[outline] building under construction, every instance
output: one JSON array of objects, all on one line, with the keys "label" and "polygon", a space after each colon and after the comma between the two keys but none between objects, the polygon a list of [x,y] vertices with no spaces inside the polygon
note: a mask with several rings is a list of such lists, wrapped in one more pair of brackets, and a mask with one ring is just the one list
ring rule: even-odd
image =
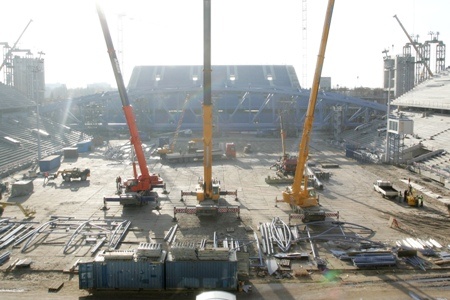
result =
[{"label": "building under construction", "polygon": [[[210,65],[210,57],[205,54],[205,68],[198,66],[136,66],[126,91],[112,46],[105,19],[97,6],[119,91],[101,93],[60,102],[42,104],[34,92],[29,95],[9,85],[0,85],[0,167],[2,171],[0,237],[0,271],[6,275],[0,294],[14,292],[14,297],[44,298],[55,292],[57,298],[84,297],[104,291],[129,298],[140,296],[193,299],[205,290],[225,290],[249,299],[292,299],[300,295],[309,299],[341,297],[352,299],[368,294],[377,298],[428,297],[442,298],[448,293],[449,231],[450,126],[449,70],[443,69],[409,89],[415,70],[404,69],[413,59],[392,59],[396,67],[388,69],[387,106],[319,88],[319,75],[311,90],[301,88],[294,67],[282,65]],[[172,165],[154,154],[158,134],[191,130],[200,137],[203,128],[203,162],[184,160]],[[281,148],[298,156],[293,186],[277,186],[266,184],[272,166],[279,162]],[[218,204],[213,216],[198,216],[195,209],[205,198],[210,180]],[[210,158],[214,130],[214,141],[235,143],[237,152],[231,159]],[[371,183],[381,180],[392,184],[391,195],[386,198],[379,195]],[[327,173],[320,190],[308,185],[313,176]],[[316,75],[321,72],[326,42],[323,38]],[[151,175],[164,183],[164,192],[155,191]],[[140,142],[142,133],[151,136],[149,145]],[[331,20],[333,0],[329,1],[326,20]],[[404,87],[391,86],[393,78],[397,82],[404,77]],[[226,199],[225,189],[233,188],[233,199]],[[390,102],[393,88],[402,95]],[[210,1],[205,0],[204,7],[210,18]],[[411,205],[410,198],[422,200],[422,205]],[[328,34],[330,21],[324,23],[324,37]],[[308,219],[315,210],[320,219]],[[137,173],[135,155],[142,173]],[[390,57],[382,62],[392,66]],[[25,75],[36,70],[24,68]],[[212,95],[200,96],[205,89]],[[99,135],[108,139],[95,142]],[[129,135],[118,129],[130,129]]]}]

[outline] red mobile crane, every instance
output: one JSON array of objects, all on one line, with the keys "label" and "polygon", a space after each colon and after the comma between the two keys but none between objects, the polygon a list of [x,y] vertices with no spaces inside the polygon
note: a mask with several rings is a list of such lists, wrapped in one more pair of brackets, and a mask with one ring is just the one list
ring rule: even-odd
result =
[{"label": "red mobile crane", "polygon": [[[133,173],[134,177],[123,181],[123,186],[119,176],[117,181],[118,185],[118,196],[104,197],[105,208],[107,201],[119,202],[123,205],[131,205],[152,203],[155,208],[159,208],[158,194],[152,188],[163,188],[166,194],[165,185],[161,177],[157,174],[150,174],[146,162],[137,126],[135,120],[135,116],[127,94],[122,75],[114,48],[106,19],[101,7],[97,3],[97,10],[111,63],[115,77],[130,135],[130,141],[133,146],[141,174],[137,173],[136,163],[133,158]],[[124,193],[121,192],[123,187]]]},{"label": "red mobile crane", "polygon": [[305,167],[309,151],[309,141],[314,119],[314,113],[318,92],[326,47],[331,21],[334,3],[334,0],[329,0],[325,19],[321,43],[317,60],[314,78],[305,119],[301,142],[300,142],[296,168],[293,185],[285,189],[282,194],[283,199],[277,201],[289,203],[294,212],[300,213],[294,217],[302,218],[303,222],[316,221],[321,221],[325,220],[326,216],[338,216],[338,213],[327,213],[320,207],[318,198],[313,187],[308,187],[308,176],[305,172]]}]

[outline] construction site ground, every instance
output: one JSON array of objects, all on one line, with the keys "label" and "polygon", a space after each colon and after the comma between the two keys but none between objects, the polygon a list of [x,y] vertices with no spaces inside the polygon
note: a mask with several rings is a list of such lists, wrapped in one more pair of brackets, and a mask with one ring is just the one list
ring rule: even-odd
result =
[{"label": "construction site ground", "polygon": [[[203,239],[212,240],[215,231],[219,239],[230,238],[248,243],[248,254],[242,254],[240,264],[243,269],[250,265],[244,291],[235,292],[239,299],[450,299],[450,264],[434,265],[435,257],[423,257],[429,264],[425,271],[399,260],[396,266],[367,269],[359,269],[348,262],[339,260],[329,250],[341,247],[332,241],[316,242],[319,255],[326,264],[326,270],[319,270],[315,264],[309,242],[298,242],[291,247],[291,252],[308,252],[309,259],[292,261],[290,267],[277,274],[291,274],[287,276],[269,275],[265,269],[251,266],[259,263],[257,248],[254,242],[254,231],[260,238],[259,225],[278,217],[288,223],[291,211],[287,203],[276,203],[286,185],[267,185],[264,178],[275,173],[270,168],[281,155],[281,144],[278,137],[257,138],[253,135],[237,134],[215,138],[214,142],[235,142],[237,150],[237,159],[226,159],[213,162],[213,176],[220,180],[222,190],[237,191],[239,202],[231,196],[220,200],[220,204],[240,205],[240,221],[233,212],[214,218],[199,218],[195,215],[177,214],[178,228],[175,241],[199,242]],[[317,167],[328,164],[339,166],[323,170],[332,174],[329,180],[323,180],[324,189],[319,191],[321,204],[326,211],[339,213],[339,221],[360,225],[372,230],[358,233],[368,239],[394,247],[397,241],[407,238],[435,239],[449,251],[450,237],[450,219],[446,202],[450,193],[440,185],[396,166],[362,164],[345,157],[345,151],[330,146],[326,135],[314,134],[311,144],[310,157]],[[108,210],[103,210],[103,197],[116,194],[116,176],[132,177],[132,167],[128,159],[106,159],[104,146],[87,153],[80,153],[78,159],[63,160],[60,168],[78,167],[91,169],[91,177],[86,181],[65,182],[60,178],[46,182],[41,174],[33,178],[34,190],[32,194],[8,199],[8,194],[3,195],[3,201],[16,202],[35,209],[34,227],[49,221],[51,217],[70,218],[75,221],[98,220],[128,220],[132,222],[127,234],[117,249],[134,249],[142,242],[164,242],[164,236],[174,224],[174,207],[197,204],[195,197],[188,197],[181,202],[181,191],[194,191],[199,177],[203,176],[203,166],[201,162],[167,165],[150,156],[147,162],[151,172],[159,173],[167,185],[168,195],[160,194],[161,211],[152,211],[148,206],[136,207],[123,207],[117,203],[107,203]],[[11,259],[0,266],[0,299],[7,299],[92,299],[96,298],[121,299],[138,298],[169,299],[194,299],[198,291],[154,292],[120,291],[91,293],[78,289],[78,277],[74,263],[93,259],[92,244],[80,240],[64,251],[73,231],[68,229],[66,234],[51,234],[39,236],[24,252],[23,244],[16,248],[9,246],[0,252],[11,251]],[[390,180],[401,191],[406,189],[408,179],[424,197],[424,208],[409,207],[402,201],[385,199],[373,190],[373,183],[378,179]],[[25,220],[22,213],[16,206],[7,206],[2,217],[17,221]],[[287,148],[292,155],[297,153],[299,138],[287,138]],[[27,268],[9,267],[16,259],[30,258],[31,264]],[[29,173],[25,170],[2,180],[11,183]],[[176,146],[187,145],[188,138],[180,138]],[[243,150],[250,143],[254,152],[245,154]],[[113,140],[112,145],[125,144],[127,140]],[[300,219],[291,222],[301,224]],[[59,288],[50,291],[55,285]]]}]

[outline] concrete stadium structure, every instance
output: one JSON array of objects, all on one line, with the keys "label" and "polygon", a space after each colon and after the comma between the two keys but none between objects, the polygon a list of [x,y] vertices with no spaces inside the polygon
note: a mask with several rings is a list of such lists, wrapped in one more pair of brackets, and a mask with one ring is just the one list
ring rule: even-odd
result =
[{"label": "concrete stadium structure", "polygon": [[[419,84],[411,90],[391,102],[391,112],[390,119],[402,119],[413,120],[413,133],[401,135],[390,134],[398,143],[395,153],[388,163],[404,165],[412,171],[420,174],[439,182],[448,188],[450,176],[450,74],[448,69]],[[386,134],[387,122],[383,120],[375,120],[368,123],[360,130],[350,130],[344,133],[341,140],[335,143],[348,149],[349,144],[354,149],[352,156],[362,161],[384,163],[386,152]]]},{"label": "concrete stadium structure", "polygon": [[[287,131],[297,132],[302,129],[309,97],[309,90],[301,89],[294,67],[285,65],[223,65],[212,67],[212,85],[215,126],[217,131],[245,131],[274,130],[279,128],[281,115]],[[203,79],[202,66],[196,66],[141,66],[135,67],[128,85],[129,98],[134,108],[139,129],[148,133],[169,131],[175,131],[181,118],[181,130],[188,129],[195,131],[202,131],[202,85]],[[380,104],[334,93],[321,92],[316,109],[315,128],[339,131],[368,122],[371,117],[385,114],[386,106]],[[89,96],[73,99],[69,109],[64,105],[53,104],[42,108],[42,112],[60,111],[59,115],[69,115],[77,117],[71,120],[81,126],[102,127],[126,123],[117,91]]]}]

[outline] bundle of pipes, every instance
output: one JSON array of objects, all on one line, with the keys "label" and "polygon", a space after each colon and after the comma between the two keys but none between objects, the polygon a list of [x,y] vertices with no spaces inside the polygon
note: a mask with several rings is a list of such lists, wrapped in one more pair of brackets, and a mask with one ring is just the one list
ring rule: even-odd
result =
[{"label": "bundle of pipes", "polygon": [[292,235],[289,226],[278,217],[277,217],[272,220],[270,229],[272,238],[273,238],[282,252],[288,252],[291,246],[292,240]]},{"label": "bundle of pipes", "polygon": [[353,263],[353,265],[359,268],[369,267],[390,266],[396,265],[396,256],[390,253],[368,253],[366,254],[359,254],[355,256],[351,257],[351,259]]}]

